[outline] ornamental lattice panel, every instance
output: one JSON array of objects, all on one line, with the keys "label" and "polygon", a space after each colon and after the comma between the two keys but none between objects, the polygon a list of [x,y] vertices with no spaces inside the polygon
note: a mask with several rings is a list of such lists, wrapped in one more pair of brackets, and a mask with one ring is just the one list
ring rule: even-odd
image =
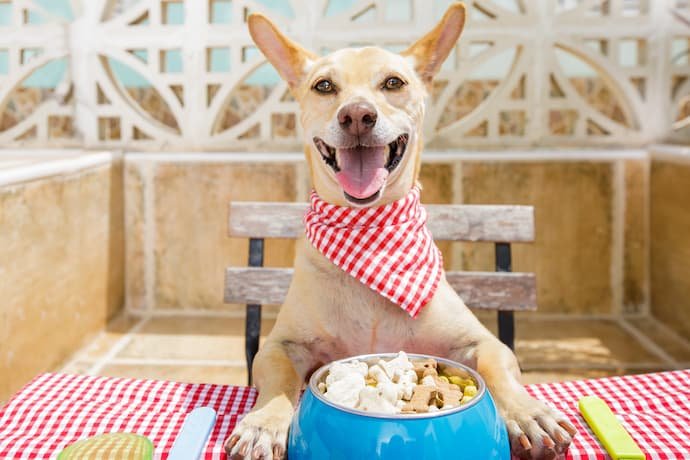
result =
[{"label": "ornamental lattice panel", "polygon": [[[249,12],[260,11],[270,16],[293,38],[320,54],[345,46],[379,45],[398,52],[434,25],[450,1],[446,0],[94,0],[72,1],[71,15],[60,15],[39,0],[0,1],[0,141],[5,145],[76,145],[165,150],[285,150],[299,148],[300,140],[296,103],[252,43],[244,23]],[[467,2],[471,13],[459,44],[442,69],[429,96],[425,129],[426,143],[435,148],[555,145],[639,145],[662,139],[687,140],[690,136],[690,6],[687,0],[496,0]],[[37,72],[61,65],[65,70],[49,85],[34,82]]]}]

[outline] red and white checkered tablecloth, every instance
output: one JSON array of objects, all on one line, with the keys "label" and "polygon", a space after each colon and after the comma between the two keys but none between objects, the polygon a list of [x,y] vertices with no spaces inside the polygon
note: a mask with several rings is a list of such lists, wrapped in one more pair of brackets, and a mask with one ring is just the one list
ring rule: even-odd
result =
[{"label": "red and white checkered tablecloth", "polygon": [[577,402],[582,396],[593,395],[598,396],[606,402],[646,455],[648,460],[690,459],[690,370],[686,370],[586,380],[531,385],[527,387],[528,392],[537,398],[547,402],[564,413],[577,428],[579,432],[569,450],[567,459],[580,460],[604,460],[610,458],[600,445],[578,411]]},{"label": "red and white checkered tablecloth", "polygon": [[[187,414],[196,407],[207,406],[214,408],[219,416],[206,448],[204,459],[225,459],[223,443],[240,417],[252,407],[256,395],[255,390],[243,387],[59,374],[43,374],[32,381],[0,409],[0,459],[53,459],[61,449],[76,440],[106,432],[134,432],[147,436],[156,446],[156,458],[165,459]],[[652,374],[534,385],[528,387],[528,392],[563,411],[580,430],[566,458],[576,460],[603,460],[609,458],[592,435],[577,411],[577,400],[583,395],[597,395],[606,400],[647,455],[648,460],[690,459],[690,370]]]},{"label": "red and white checkered tablecloth", "polygon": [[223,442],[241,416],[250,410],[255,401],[256,392],[253,388],[205,384],[193,384],[164,381],[58,374],[42,374],[28,384],[0,410],[0,459],[50,459],[74,441],[107,432],[132,432],[146,436],[154,443],[156,458],[166,458],[187,414],[197,407],[208,406],[217,411],[216,422],[205,451],[204,459],[224,459]]}]

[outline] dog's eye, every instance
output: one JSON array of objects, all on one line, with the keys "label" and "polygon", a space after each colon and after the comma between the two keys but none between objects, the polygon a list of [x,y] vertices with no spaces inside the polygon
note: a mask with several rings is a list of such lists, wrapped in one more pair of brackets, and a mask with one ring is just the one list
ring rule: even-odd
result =
[{"label": "dog's eye", "polygon": [[400,78],[396,77],[389,77],[384,83],[384,89],[393,90],[399,89],[403,87],[405,84]]},{"label": "dog's eye", "polygon": [[324,79],[318,82],[314,85],[313,89],[320,93],[327,94],[331,93],[335,91],[335,88],[332,82],[328,80]]}]

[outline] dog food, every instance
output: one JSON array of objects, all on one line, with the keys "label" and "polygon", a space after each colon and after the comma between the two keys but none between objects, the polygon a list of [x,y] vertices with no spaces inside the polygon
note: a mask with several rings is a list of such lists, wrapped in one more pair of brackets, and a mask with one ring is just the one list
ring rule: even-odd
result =
[{"label": "dog food", "polygon": [[318,383],[319,390],[327,400],[346,407],[371,412],[390,414],[401,413],[406,414],[434,412],[459,406],[466,403],[476,396],[479,387],[474,379],[462,370],[440,365],[435,359],[411,360],[402,350],[396,357],[387,361],[382,359],[372,363],[357,360],[335,363],[331,366],[324,380]]}]

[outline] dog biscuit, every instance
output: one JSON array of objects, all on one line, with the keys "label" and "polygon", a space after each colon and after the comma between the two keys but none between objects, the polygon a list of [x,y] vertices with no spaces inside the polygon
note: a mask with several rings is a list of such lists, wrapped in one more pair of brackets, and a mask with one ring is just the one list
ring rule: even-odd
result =
[{"label": "dog biscuit", "polygon": [[463,391],[456,385],[443,380],[440,376],[435,378],[435,383],[442,401],[442,408],[451,408],[459,405],[463,396]]},{"label": "dog biscuit", "polygon": [[437,368],[437,361],[431,358],[425,360],[414,363],[414,369],[416,373],[419,380],[428,375],[438,375]]},{"label": "dog biscuit", "polygon": [[438,390],[434,387],[423,385],[417,385],[414,389],[411,400],[403,407],[403,412],[408,412],[421,413],[428,412],[430,405],[437,405],[438,395]]}]

